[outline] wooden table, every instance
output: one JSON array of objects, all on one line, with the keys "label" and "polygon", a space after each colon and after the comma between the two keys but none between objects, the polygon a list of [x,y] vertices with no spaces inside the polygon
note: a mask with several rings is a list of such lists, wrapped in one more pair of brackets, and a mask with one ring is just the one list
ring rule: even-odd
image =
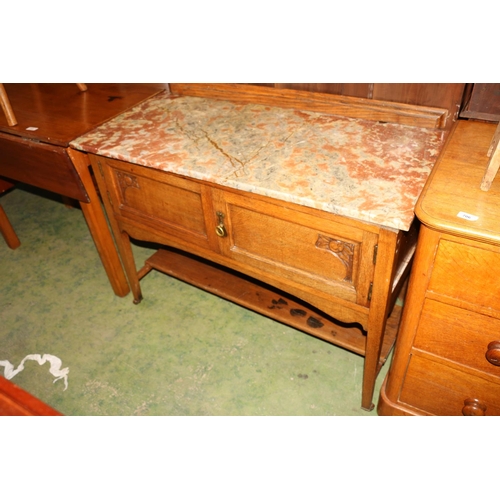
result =
[{"label": "wooden table", "polygon": [[114,292],[121,297],[130,291],[89,170],[89,162],[86,154],[68,148],[70,141],[148,98],[164,90],[167,86],[160,84],[88,84],[87,92],[81,92],[75,84],[4,84],[18,124],[10,127],[4,114],[0,112],[0,176],[4,177],[1,187],[6,187],[5,181],[12,185],[17,181],[48,190],[79,202]]},{"label": "wooden table", "polygon": [[500,178],[494,180],[489,191],[481,191],[480,184],[489,160],[487,152],[497,125],[470,121],[459,121],[417,203],[416,213],[422,225],[398,339],[391,367],[383,386],[378,408],[380,415],[500,415]]},{"label": "wooden table", "polygon": [[[102,192],[107,192],[104,201],[136,303],[142,299],[139,280],[152,269],[160,270],[316,336],[365,356],[362,407],[371,410],[375,379],[393,344],[395,335],[384,335],[387,319],[400,292],[408,272],[416,240],[413,207],[444,142],[446,133],[441,129],[447,114],[443,110],[318,94],[251,87],[243,85],[171,85],[173,95],[158,95],[71,143],[71,147],[88,152]],[[131,248],[130,237],[165,244],[137,271]]]}]

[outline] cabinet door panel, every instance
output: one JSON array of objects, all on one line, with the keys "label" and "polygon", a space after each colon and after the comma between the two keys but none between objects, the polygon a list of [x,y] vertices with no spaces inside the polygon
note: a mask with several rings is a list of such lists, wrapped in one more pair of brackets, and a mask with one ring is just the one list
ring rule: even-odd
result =
[{"label": "cabinet door panel", "polygon": [[[109,174],[111,183],[114,187],[112,195],[115,214],[124,220],[131,220],[154,230],[159,234],[165,234],[165,243],[171,243],[171,237],[187,242],[193,242],[204,247],[209,246],[210,239],[208,235],[207,226],[205,218],[205,205],[209,202],[206,198],[204,187],[197,183],[183,178],[162,172],[154,172],[143,167],[113,160],[104,160],[111,168]],[[134,236],[132,228],[130,235]]]},{"label": "cabinet door panel", "polygon": [[371,259],[366,259],[366,247],[370,247],[373,252],[374,241],[364,243],[365,235],[363,230],[292,210],[284,206],[279,206],[226,193],[225,198],[225,210],[230,230],[225,247],[225,254],[234,259],[302,284],[321,289],[328,293],[332,293],[341,298],[355,302],[361,297],[366,298],[369,282],[366,278],[366,274],[373,273],[373,253]]}]

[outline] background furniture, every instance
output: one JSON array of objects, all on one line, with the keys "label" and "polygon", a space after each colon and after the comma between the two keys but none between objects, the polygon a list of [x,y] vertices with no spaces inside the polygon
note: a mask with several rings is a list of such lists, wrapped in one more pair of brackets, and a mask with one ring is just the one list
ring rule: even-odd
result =
[{"label": "background furniture", "polygon": [[480,186],[483,191],[488,191],[490,188],[492,183],[495,178],[500,167],[500,122],[497,127],[489,148],[488,149],[487,155],[489,158],[488,164]]},{"label": "background furniture", "polygon": [[463,104],[460,113],[460,117],[496,122],[500,120],[500,83],[472,83],[466,85],[464,92]]},{"label": "background furniture", "polygon": [[78,201],[88,225],[114,292],[120,296],[127,295],[129,288],[89,170],[89,163],[85,154],[69,149],[69,142],[136,104],[166,88],[164,84],[88,84],[84,92],[76,84],[3,84],[18,125],[10,126],[6,117],[0,114],[0,175],[8,182],[18,181],[44,189]]},{"label": "background furniture", "polygon": [[489,191],[481,191],[480,186],[488,160],[487,153],[496,128],[495,124],[460,120],[428,181],[416,206],[416,213],[422,224],[398,338],[392,364],[382,390],[378,410],[380,415],[500,415],[500,198],[500,179],[494,180]]},{"label": "background furniture", "polygon": [[349,97],[357,97],[372,100],[402,103],[408,104],[443,108],[448,111],[444,128],[450,129],[457,117],[462,105],[463,95],[467,84],[459,83],[448,84],[444,83],[368,83],[264,83],[259,85],[273,88],[278,92],[283,89],[289,89],[314,93],[317,92]]},{"label": "background furniture", "polygon": [[60,416],[60,413],[0,375],[0,416]]},{"label": "background furniture", "polygon": [[[0,104],[6,118],[7,122],[9,126],[14,126],[18,123],[11,105],[10,100],[3,84],[0,82]],[[87,90],[87,86],[82,83],[77,83],[77,88],[82,92]]]},{"label": "background furniture", "polygon": [[[449,117],[446,110],[288,90],[268,89],[256,86],[171,84],[173,96],[159,95],[71,143],[73,147],[89,153],[104,200],[136,302],[142,300],[139,279],[152,269],[161,270],[365,356],[362,407],[371,410],[375,379],[393,344],[394,337],[384,336],[387,319],[403,286],[417,241],[412,207],[445,139],[443,128]],[[138,272],[128,237],[169,245],[155,253]]]},{"label": "background furniture", "polygon": [[16,118],[6,91],[5,90],[4,85],[0,82],[0,104],[3,111],[6,119],[9,126],[13,126],[17,125],[17,120]]},{"label": "background furniture", "polygon": [[[14,249],[20,246],[20,241],[5,212],[2,206],[0,204],[0,233],[4,238],[8,246],[12,249]],[[4,180],[0,178],[0,194],[1,194],[13,187],[13,184]]]}]

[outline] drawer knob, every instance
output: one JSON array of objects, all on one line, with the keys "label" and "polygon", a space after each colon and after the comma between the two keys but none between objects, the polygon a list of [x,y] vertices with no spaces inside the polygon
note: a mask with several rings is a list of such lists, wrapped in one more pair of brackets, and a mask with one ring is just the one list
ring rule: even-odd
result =
[{"label": "drawer knob", "polygon": [[464,401],[464,406],[461,413],[465,416],[484,416],[486,413],[486,405],[485,405],[477,399],[469,398]]},{"label": "drawer knob", "polygon": [[218,218],[218,224],[216,227],[216,232],[217,236],[222,237],[223,237],[227,236],[227,232],[225,227],[224,224],[224,213],[217,211],[216,214]]},{"label": "drawer knob", "polygon": [[493,341],[488,345],[488,349],[485,355],[488,362],[494,365],[499,366],[500,366],[500,341]]}]

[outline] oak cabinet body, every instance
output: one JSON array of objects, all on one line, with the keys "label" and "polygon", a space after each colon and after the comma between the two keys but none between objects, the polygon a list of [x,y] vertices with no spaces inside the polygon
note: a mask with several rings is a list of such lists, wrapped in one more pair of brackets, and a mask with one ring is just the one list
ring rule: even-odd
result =
[{"label": "oak cabinet body", "polygon": [[[134,238],[167,244],[251,274],[274,284],[286,287],[300,297],[326,309],[344,322],[358,322],[366,328],[370,288],[373,284],[379,228],[348,219],[247,193],[239,193],[229,189],[120,161],[92,156],[92,162],[104,175],[116,218],[122,231]],[[416,231],[404,232],[397,238],[398,232],[387,230],[395,246],[402,247],[401,254],[409,252],[415,243]],[[320,297],[333,298],[333,303],[326,306]],[[352,310],[345,310],[336,304],[352,304]]]}]

